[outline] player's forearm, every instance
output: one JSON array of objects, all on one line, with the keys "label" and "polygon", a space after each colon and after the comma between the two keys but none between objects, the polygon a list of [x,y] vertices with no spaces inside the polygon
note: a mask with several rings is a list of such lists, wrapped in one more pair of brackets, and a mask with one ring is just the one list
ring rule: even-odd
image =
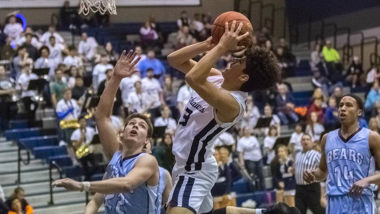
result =
[{"label": "player's forearm", "polygon": [[103,195],[98,193],[96,193],[94,197],[92,199],[87,205],[85,209],[85,210],[84,214],[97,214],[99,209],[103,202]]},{"label": "player's forearm", "polygon": [[186,80],[189,85],[192,86],[195,84],[201,84],[206,81],[206,80],[209,75],[210,71],[213,67],[219,58],[225,54],[226,50],[221,46],[218,45],[214,48],[203,57],[186,75]]},{"label": "player's forearm", "polygon": [[370,176],[366,178],[369,184],[373,184],[380,185],[380,174],[376,174],[371,176]]},{"label": "player's forearm", "polygon": [[127,192],[133,190],[133,185],[128,182],[125,177],[121,178],[115,178],[92,182],[90,184],[90,192],[94,192],[104,194],[115,194]]},{"label": "player's forearm", "polygon": [[98,106],[95,116],[96,120],[100,120],[106,118],[110,118],[112,111],[114,103],[114,101],[121,79],[113,76],[105,88],[104,92],[101,96]]},{"label": "player's forearm", "polygon": [[176,51],[170,54],[167,58],[170,65],[175,68],[177,66],[183,64],[187,62],[194,57],[208,50],[208,45],[204,42],[200,42],[195,44],[187,46]]},{"label": "player's forearm", "polygon": [[327,177],[327,173],[322,170],[319,168],[313,173],[315,177],[316,182],[317,181],[321,181],[320,182],[325,180]]}]

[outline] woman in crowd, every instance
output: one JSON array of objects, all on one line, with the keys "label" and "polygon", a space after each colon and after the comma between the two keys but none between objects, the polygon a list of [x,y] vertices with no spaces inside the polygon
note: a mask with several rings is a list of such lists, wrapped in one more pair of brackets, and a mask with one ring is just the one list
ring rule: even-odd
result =
[{"label": "woman in crowd", "polygon": [[275,126],[271,126],[269,129],[269,133],[268,134],[264,139],[264,150],[266,155],[267,153],[267,162],[265,162],[269,165],[272,162],[275,157],[275,150],[274,146],[277,139],[279,135],[278,131],[277,133],[277,129]]},{"label": "woman in crowd", "polygon": [[163,91],[162,91],[165,103],[170,109],[172,113],[172,117],[177,120],[180,116],[177,107],[177,101],[176,103],[177,97],[177,92],[174,90],[173,83],[172,79],[170,75],[166,75],[164,79]]},{"label": "woman in crowd", "polygon": [[69,69],[68,77],[66,78],[67,84],[67,85],[69,88],[73,88],[75,86],[76,78],[78,75],[78,70],[76,66],[71,66]]},{"label": "woman in crowd", "polygon": [[13,213],[19,214],[23,213],[28,214],[32,214],[34,213],[33,209],[24,198],[25,194],[24,189],[20,187],[16,187],[18,188],[15,188],[9,199],[6,202],[7,206],[13,211]]},{"label": "woman in crowd", "polygon": [[323,125],[319,123],[318,122],[318,116],[316,112],[312,112],[310,115],[310,121],[307,126],[306,129],[306,133],[313,137],[312,138],[313,142],[319,142],[321,137],[321,135],[325,130]]},{"label": "woman in crowd", "polygon": [[170,133],[166,133],[163,137],[161,142],[160,143],[153,151],[153,156],[155,156],[158,162],[158,165],[164,168],[170,172],[172,171],[175,162],[173,153],[172,152],[173,137]]},{"label": "woman in crowd", "polygon": [[336,103],[336,99],[332,97],[329,100],[329,104],[325,111],[324,116],[324,124],[326,128],[327,131],[336,129],[337,128],[340,126],[338,110]]}]

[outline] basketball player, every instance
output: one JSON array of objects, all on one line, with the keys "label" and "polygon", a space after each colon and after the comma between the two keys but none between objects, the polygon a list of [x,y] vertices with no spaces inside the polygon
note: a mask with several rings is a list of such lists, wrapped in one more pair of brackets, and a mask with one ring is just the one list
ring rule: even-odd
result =
[{"label": "basketball player", "polygon": [[[190,87],[194,90],[177,127],[173,147],[173,151],[176,161],[172,174],[175,184],[168,201],[168,214],[211,213],[229,213],[228,211],[235,208],[224,208],[213,211],[213,199],[211,195],[211,189],[215,184],[218,173],[218,167],[213,154],[213,141],[222,133],[242,119],[245,111],[245,104],[249,91],[267,89],[273,86],[279,79],[280,74],[276,59],[272,53],[257,47],[248,48],[236,45],[249,34],[239,35],[244,24],[237,26],[234,20],[230,30],[226,22],[225,32],[217,45],[211,44],[211,39],[185,47],[169,55],[168,60],[171,66],[186,74],[185,78]],[[213,68],[214,64],[224,55],[229,52],[236,52],[246,49],[244,56],[233,61],[223,73]],[[206,51],[210,51],[197,63],[192,58]],[[230,213],[241,213],[234,210]],[[252,210],[242,213],[253,213]]]},{"label": "basketball player", "polygon": [[53,186],[63,187],[68,190],[77,191],[86,191],[104,194],[104,199],[105,213],[109,214],[124,213],[150,213],[154,214],[158,213],[157,206],[160,202],[160,197],[158,197],[158,190],[159,174],[157,161],[154,157],[143,152],[144,148],[149,144],[154,130],[149,118],[140,114],[132,114],[126,118],[126,123],[121,140],[121,148],[111,121],[111,114],[116,93],[122,78],[129,77],[133,74],[133,68],[140,58],[133,60],[136,54],[131,51],[126,55],[125,50],[115,67],[114,73],[109,83],[106,87],[100,100],[95,117],[96,119],[100,139],[106,156],[111,160],[107,168],[105,176],[105,180],[92,182],[79,182],[69,179],[56,180],[53,184]]},{"label": "basketball player", "polygon": [[324,135],[321,143],[322,155],[320,164],[318,169],[304,172],[304,181],[311,182],[315,180],[322,181],[327,178],[326,185],[327,205],[326,210],[328,214],[332,213],[336,214],[349,213],[355,214],[359,213],[364,214],[371,214],[376,213],[376,207],[374,202],[372,190],[369,187],[370,184],[379,184],[380,178],[379,174],[374,175],[374,165],[373,156],[378,165],[380,162],[380,136],[376,133],[365,128],[360,128],[358,121],[363,112],[363,101],[357,96],[348,94],[342,97],[339,106],[339,116],[341,128]]}]

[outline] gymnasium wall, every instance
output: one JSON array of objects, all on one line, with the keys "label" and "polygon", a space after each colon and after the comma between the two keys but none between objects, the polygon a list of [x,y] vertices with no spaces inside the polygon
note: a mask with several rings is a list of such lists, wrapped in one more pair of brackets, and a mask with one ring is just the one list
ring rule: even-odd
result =
[{"label": "gymnasium wall", "polygon": [[[126,22],[142,22],[150,15],[154,15],[158,21],[175,21],[179,17],[182,10],[187,10],[191,16],[195,13],[200,13],[211,12],[212,16],[215,17],[223,12],[233,10],[234,8],[234,0],[202,0],[200,6],[185,6],[155,7],[118,7],[117,11],[119,15],[115,16],[111,16],[111,22],[115,23]],[[46,25],[50,24],[51,20],[51,15],[54,13],[59,14],[59,8],[19,8],[19,12],[25,16],[27,20],[29,25]],[[6,14],[7,14],[15,10],[13,9],[0,9],[0,23],[2,23],[5,18]]]}]

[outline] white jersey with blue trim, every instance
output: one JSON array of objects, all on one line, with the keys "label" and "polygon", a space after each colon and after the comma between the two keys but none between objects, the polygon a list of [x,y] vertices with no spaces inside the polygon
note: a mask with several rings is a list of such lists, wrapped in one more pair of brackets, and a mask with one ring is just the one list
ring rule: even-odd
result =
[{"label": "white jersey with blue trim", "polygon": [[[176,131],[172,151],[175,156],[177,169],[184,167],[187,171],[200,170],[208,164],[216,162],[213,156],[214,150],[213,142],[224,132],[243,118],[246,107],[246,102],[248,95],[248,93],[240,91],[231,91],[229,92],[237,101],[240,107],[240,111],[234,121],[229,123],[223,123],[219,121],[216,115],[216,110],[204,100],[194,91],[192,91],[190,100],[185,107],[184,112],[179,121]],[[224,80],[222,75],[208,77],[207,80],[220,88]],[[216,167],[213,163],[211,167]]]},{"label": "white jersey with blue trim", "polygon": [[[346,139],[343,139],[340,133],[340,129],[328,133],[325,147],[326,161],[328,169],[328,175],[326,185],[326,194],[330,196],[335,195],[342,195],[349,194],[349,190],[355,182],[356,182],[374,174],[375,168],[374,160],[370,151],[369,142],[369,136],[370,130],[365,128],[361,128],[356,132],[354,133]],[[362,194],[372,196],[372,191],[370,187],[364,189]]]},{"label": "white jersey with blue trim", "polygon": [[[117,194],[108,194],[104,196],[104,205],[106,214],[120,214],[124,213],[137,214],[156,214],[160,213],[157,206],[161,203],[161,198],[158,194],[158,185],[154,186],[149,186],[146,182],[131,191]],[[105,179],[121,177],[125,177],[134,167],[138,159],[143,156],[148,154],[144,153],[140,153],[123,159],[121,151],[116,151],[108,165],[104,178]]]}]

